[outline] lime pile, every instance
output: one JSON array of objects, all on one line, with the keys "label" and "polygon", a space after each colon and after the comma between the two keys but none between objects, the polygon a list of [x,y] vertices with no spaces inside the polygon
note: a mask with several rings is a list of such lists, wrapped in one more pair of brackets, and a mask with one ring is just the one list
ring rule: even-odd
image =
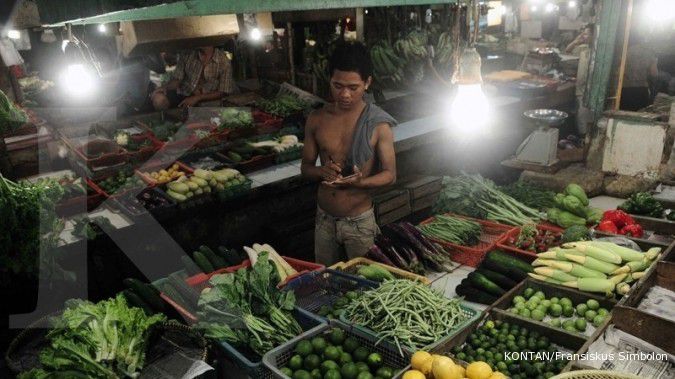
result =
[{"label": "lime pile", "polygon": [[544,293],[528,287],[525,290],[522,295],[515,296],[512,302],[512,306],[509,311],[523,317],[529,318],[538,321],[544,321],[555,327],[562,328],[569,332],[585,333],[590,323],[597,328],[602,324],[609,313],[607,309],[601,308],[599,302],[594,299],[589,299],[584,303],[574,304],[569,298],[565,297],[560,298],[554,297],[547,299]]},{"label": "lime pile", "polygon": [[347,337],[345,331],[339,328],[334,328],[322,335],[298,342],[287,365],[281,368],[281,372],[289,378],[296,379],[391,379],[397,371],[393,368],[384,366],[382,356],[376,352],[372,352],[365,347],[354,337]]}]

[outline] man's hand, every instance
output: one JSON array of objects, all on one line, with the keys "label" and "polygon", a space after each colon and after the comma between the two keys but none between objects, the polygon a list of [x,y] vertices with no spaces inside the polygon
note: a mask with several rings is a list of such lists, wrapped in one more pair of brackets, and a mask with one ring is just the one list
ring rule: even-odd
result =
[{"label": "man's hand", "polygon": [[359,187],[363,178],[363,175],[359,168],[354,164],[354,174],[346,177],[339,176],[335,181],[324,183],[331,187],[339,188],[352,187]]},{"label": "man's hand", "polygon": [[333,182],[341,178],[340,172],[341,174],[342,168],[338,164],[330,160],[326,165],[319,167],[319,171],[321,179],[324,183],[329,183]]},{"label": "man's hand", "polygon": [[197,104],[201,101],[201,97],[194,95],[196,96],[192,96],[185,98],[180,104],[179,102],[178,107],[189,107],[193,106]]},{"label": "man's hand", "polygon": [[166,95],[167,89],[163,87],[158,87],[151,93],[151,97],[157,94],[161,94]]}]

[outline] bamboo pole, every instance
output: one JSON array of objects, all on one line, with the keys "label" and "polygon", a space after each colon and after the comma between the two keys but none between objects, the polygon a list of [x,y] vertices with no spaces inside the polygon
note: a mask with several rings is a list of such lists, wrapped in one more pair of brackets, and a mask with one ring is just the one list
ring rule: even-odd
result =
[{"label": "bamboo pole", "polygon": [[621,58],[619,68],[618,80],[616,93],[613,110],[619,110],[620,106],[622,91],[623,78],[625,73],[625,67],[627,58],[628,44],[630,33],[630,27],[631,27],[633,0],[628,0],[627,8],[626,17],[624,28],[624,33]]},{"label": "bamboo pole", "polygon": [[291,84],[296,85],[295,67],[294,56],[294,40],[293,42],[294,35],[291,22],[287,22],[287,29],[288,37],[287,35],[288,41],[288,45],[289,65]]}]

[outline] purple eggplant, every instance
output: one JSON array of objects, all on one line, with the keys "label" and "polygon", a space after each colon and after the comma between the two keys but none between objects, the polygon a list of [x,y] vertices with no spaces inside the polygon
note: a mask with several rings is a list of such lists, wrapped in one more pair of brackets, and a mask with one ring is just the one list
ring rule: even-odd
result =
[{"label": "purple eggplant", "polygon": [[394,266],[407,270],[408,266],[408,262],[395,250],[388,239],[383,235],[381,234],[376,237],[375,242],[379,246],[381,250],[394,264]]},{"label": "purple eggplant", "polygon": [[397,266],[382,252],[382,251],[375,243],[369,250],[366,254],[366,257],[375,261],[395,267]]}]

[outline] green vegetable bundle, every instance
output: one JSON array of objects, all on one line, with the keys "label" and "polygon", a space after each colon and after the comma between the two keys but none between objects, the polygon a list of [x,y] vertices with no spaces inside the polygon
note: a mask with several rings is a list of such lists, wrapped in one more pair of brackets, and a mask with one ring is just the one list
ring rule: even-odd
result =
[{"label": "green vegetable bundle", "polygon": [[463,219],[444,215],[439,215],[435,217],[434,221],[419,227],[420,230],[425,237],[445,241],[459,245],[472,246],[478,243],[481,232],[481,228],[479,224],[473,221]]},{"label": "green vegetable bundle", "polygon": [[307,102],[290,95],[281,95],[269,100],[265,99],[257,101],[256,105],[264,111],[275,116],[284,117],[303,111],[311,105]]},{"label": "green vegetable bundle", "polygon": [[539,220],[540,216],[538,211],[529,207],[500,191],[493,182],[478,175],[470,175],[464,173],[456,177],[444,177],[443,182],[443,187],[438,199],[433,208],[435,213],[444,213],[449,212],[482,219],[486,219],[505,224],[518,226],[535,223]]},{"label": "green vegetable bundle", "polygon": [[651,194],[644,192],[639,192],[630,196],[628,200],[621,204],[618,208],[630,214],[641,215],[656,218],[661,218],[664,210],[662,203],[655,199]]},{"label": "green vegetable bundle", "polygon": [[221,123],[220,128],[231,129],[235,129],[248,128],[253,127],[253,118],[250,109],[244,108],[226,107],[221,113]]},{"label": "green vegetable bundle", "polygon": [[564,228],[569,228],[573,226],[585,226],[587,223],[592,224],[598,223],[602,217],[602,212],[600,209],[589,207],[589,200],[583,189],[577,184],[571,183],[565,189],[564,193],[559,193],[554,196],[554,206],[547,210],[547,219],[555,224]]},{"label": "green vegetable bundle", "polygon": [[503,193],[512,197],[525,205],[534,209],[546,209],[555,206],[553,199],[556,193],[541,188],[535,185],[520,180],[505,186],[501,186],[500,189]]},{"label": "green vegetable bundle", "polygon": [[251,269],[241,269],[234,273],[214,275],[209,282],[213,287],[203,290],[198,302],[199,309],[198,316],[200,321],[196,326],[203,329],[206,336],[219,341],[223,340],[238,346],[248,346],[253,351],[261,356],[270,350],[298,335],[303,331],[291,313],[295,305],[295,297],[292,291],[281,291],[275,287],[279,280],[279,276],[273,264],[269,261],[267,252],[263,252]]},{"label": "green vegetable bundle", "polygon": [[16,107],[10,100],[3,91],[0,90],[0,135],[10,132],[24,123],[28,121],[28,117],[24,111]]},{"label": "green vegetable bundle", "polygon": [[102,301],[96,304],[81,300],[71,300],[66,303],[67,308],[60,317],[53,319],[54,327],[47,335],[50,346],[42,350],[40,354],[41,369],[34,369],[19,375],[19,379],[48,378],[77,378],[81,377],[98,378],[114,378],[137,377],[144,365],[147,338],[152,325],[165,320],[165,316],[161,315],[148,316],[139,308],[129,307],[124,297],[120,294],[115,298]]},{"label": "green vegetable bundle", "polygon": [[61,185],[52,180],[37,183],[21,182],[17,183],[0,176],[0,231],[0,271],[8,271],[14,273],[36,274],[41,242],[45,250],[55,247],[58,240],[58,236],[64,224],[57,219],[55,211],[55,204],[62,198],[64,191]]},{"label": "green vegetable bundle", "polygon": [[448,299],[438,292],[423,284],[405,279],[384,281],[378,288],[363,292],[361,296],[355,300],[345,309],[343,316],[348,322],[366,327],[377,333],[380,341],[386,339],[393,340],[401,352],[402,345],[410,349],[421,349],[440,340],[445,337],[455,328],[470,317],[462,309],[460,299]]}]

